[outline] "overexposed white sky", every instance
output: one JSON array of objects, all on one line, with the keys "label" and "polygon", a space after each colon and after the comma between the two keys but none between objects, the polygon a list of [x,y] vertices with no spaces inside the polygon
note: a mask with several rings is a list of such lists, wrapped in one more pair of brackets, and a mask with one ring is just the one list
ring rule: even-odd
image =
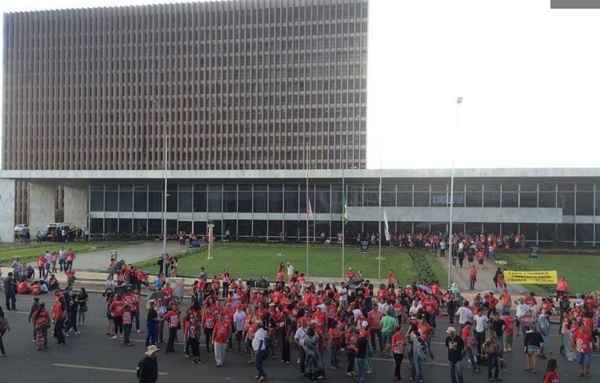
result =
[{"label": "overexposed white sky", "polygon": [[[368,99],[368,168],[450,168],[453,157],[457,167],[600,167],[599,139],[600,134],[600,10],[550,10],[550,0],[370,0]],[[168,3],[176,1],[136,0],[3,0],[0,7],[3,12],[61,8]],[[456,96],[465,98],[459,112],[460,124],[456,124]]]}]

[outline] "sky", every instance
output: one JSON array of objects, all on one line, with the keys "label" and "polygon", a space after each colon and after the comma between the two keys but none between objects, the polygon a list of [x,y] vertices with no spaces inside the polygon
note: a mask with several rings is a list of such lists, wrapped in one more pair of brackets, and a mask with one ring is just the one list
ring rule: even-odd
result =
[{"label": "sky", "polygon": [[[600,154],[597,150],[600,136],[600,10],[550,10],[550,0],[370,0],[368,78],[367,139],[369,168],[447,168],[452,166],[473,168],[492,167],[600,167]],[[30,0],[3,0],[0,6],[2,12],[67,8],[164,3],[177,2],[166,0],[53,0],[49,2]],[[463,97],[463,104],[457,105],[456,98]]]}]

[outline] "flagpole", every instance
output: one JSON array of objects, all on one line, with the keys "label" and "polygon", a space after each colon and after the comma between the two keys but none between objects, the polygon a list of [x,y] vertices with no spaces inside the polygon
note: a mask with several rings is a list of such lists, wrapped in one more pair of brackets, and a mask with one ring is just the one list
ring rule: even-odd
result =
[{"label": "flagpole", "polygon": [[344,172],[344,168],[342,168],[342,204],[343,202],[342,210],[342,214],[341,218],[342,224],[341,246],[342,248],[341,277],[344,278],[345,266],[345,231],[346,207],[347,203],[346,200],[345,181]]},{"label": "flagpole", "polygon": [[309,219],[309,211],[310,201],[309,188],[308,171],[307,169],[306,182],[306,202],[305,200],[306,206],[306,241],[305,260],[306,266],[305,264],[306,275],[308,278],[309,274]]},{"label": "flagpole", "polygon": [[382,185],[381,162],[381,157],[380,159],[379,184],[379,205],[378,226],[379,232],[378,255],[378,279],[381,279],[381,269],[382,249],[382,232],[381,228],[382,210]]}]

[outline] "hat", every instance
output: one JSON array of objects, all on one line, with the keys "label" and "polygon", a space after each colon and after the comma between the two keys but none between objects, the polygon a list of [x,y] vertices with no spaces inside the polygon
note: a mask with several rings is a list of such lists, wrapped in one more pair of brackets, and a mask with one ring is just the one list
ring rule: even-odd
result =
[{"label": "hat", "polygon": [[151,345],[147,347],[145,354],[147,356],[151,356],[157,352],[159,351],[158,347],[154,345]]},{"label": "hat", "polygon": [[446,331],[447,334],[452,334],[456,333],[456,329],[453,327],[448,327]]}]

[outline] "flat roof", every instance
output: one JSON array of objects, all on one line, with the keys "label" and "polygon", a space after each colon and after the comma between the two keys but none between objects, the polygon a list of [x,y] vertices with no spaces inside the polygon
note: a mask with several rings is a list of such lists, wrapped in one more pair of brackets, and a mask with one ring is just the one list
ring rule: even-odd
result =
[{"label": "flat roof", "polygon": [[[301,179],[308,177],[314,179],[329,179],[346,178],[350,179],[377,178],[450,178],[451,169],[334,169],[313,169],[311,170],[170,170],[166,172],[169,179]],[[53,180],[102,180],[137,179],[142,180],[163,179],[165,172],[161,170],[0,170],[0,179],[52,181]],[[467,168],[455,169],[454,178],[600,178],[600,168]]]}]

